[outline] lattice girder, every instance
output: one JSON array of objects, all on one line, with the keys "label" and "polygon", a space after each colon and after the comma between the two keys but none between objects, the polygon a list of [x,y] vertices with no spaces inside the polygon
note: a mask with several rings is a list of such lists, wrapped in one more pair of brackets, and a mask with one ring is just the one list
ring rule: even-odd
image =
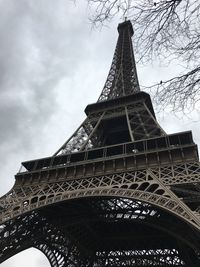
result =
[{"label": "lattice girder", "polygon": [[141,250],[135,251],[118,251],[102,252],[98,253],[97,260],[97,265],[93,265],[96,266],[185,266],[185,262],[184,261],[180,259],[179,254],[175,249],[171,250],[167,249],[161,250],[163,249],[157,249],[159,250],[139,251]]},{"label": "lattice girder", "polygon": [[73,266],[81,266],[79,264],[81,259],[78,251],[75,245],[64,232],[56,228],[56,224],[52,225],[45,218],[34,212],[32,212],[27,215],[18,217],[16,219],[12,220],[1,226],[0,237],[3,241],[0,245],[0,263],[23,250],[34,247],[40,250],[45,254],[49,261],[52,267]]},{"label": "lattice girder", "polygon": [[120,97],[125,95],[129,95],[135,93],[139,91],[139,85],[136,68],[131,38],[133,34],[132,24],[128,21],[118,25],[119,36],[113,59],[109,73],[105,85],[101,94],[98,101],[103,101]]},{"label": "lattice girder", "polygon": [[[62,146],[54,155],[64,154],[86,150],[89,150],[93,148],[102,147],[109,144],[108,137],[110,131],[113,131],[113,129],[118,123],[118,128],[122,129],[123,131],[127,133],[127,141],[132,141],[145,139],[157,137],[167,135],[164,131],[160,126],[156,120],[153,112],[152,107],[149,96],[143,92],[136,95],[132,95],[132,99],[128,98],[123,99],[122,103],[119,103],[119,98],[116,102],[112,99],[112,103],[106,107],[98,105],[96,109],[91,114],[88,110],[90,106],[86,108],[86,113],[88,113],[88,116],[78,129],[75,132]],[[112,141],[114,143],[120,143],[125,141],[122,137],[120,141],[118,138],[116,142]],[[150,103],[147,106],[147,99]],[[98,110],[99,108],[103,108],[103,110]]]},{"label": "lattice girder", "polygon": [[85,110],[87,117],[80,126],[52,157],[23,162],[24,171],[20,171],[16,176],[15,186],[4,196],[0,198],[0,262],[29,247],[34,247],[42,251],[47,257],[52,267],[77,267],[132,266],[136,267],[153,266],[200,267],[200,168],[197,147],[193,141],[191,132],[185,132],[167,135],[157,122],[149,94],[140,91],[131,39],[133,32],[131,23],[127,21],[118,26],[119,36],[111,68],[105,85],[97,103],[88,105]]},{"label": "lattice girder", "polygon": [[[165,177],[159,176],[159,172],[153,169],[151,169],[129,172],[117,173],[108,175],[100,176],[68,181],[56,182],[40,185],[36,185],[16,188],[13,194],[15,201],[13,201],[13,196],[9,201],[9,197],[5,200],[1,202],[4,209],[1,214],[1,221],[3,222],[17,216],[32,210],[36,210],[41,207],[69,199],[91,196],[97,196],[101,195],[106,196],[121,196],[128,197],[151,203],[172,212],[183,219],[189,222],[199,229],[200,229],[200,216],[198,216],[198,212],[193,211],[183,202],[169,189],[165,186],[167,185],[165,178],[168,169],[168,177],[170,177],[172,172],[175,174],[176,166],[171,166],[164,169]],[[185,169],[179,166],[177,169],[182,171],[182,176]],[[16,198],[17,192],[19,193],[18,199]],[[19,195],[22,190],[23,195]]]},{"label": "lattice girder", "polygon": [[[33,211],[27,215],[19,217],[14,220],[7,222],[1,230],[0,235],[4,237],[4,244],[0,245],[5,249],[1,249],[0,262],[22,250],[27,248],[33,246],[41,250],[48,258],[52,267],[75,266],[123,266],[123,262],[127,262],[128,266],[148,266],[147,263],[154,263],[154,266],[162,266],[163,261],[167,260],[168,266],[178,266],[176,263],[182,263],[188,261],[184,253],[190,253],[190,258],[194,257],[197,262],[199,257],[195,254],[199,245],[197,240],[193,240],[194,235],[191,228],[185,224],[180,224],[178,219],[172,219],[167,215],[148,204],[126,199],[114,198],[109,199],[98,198],[97,200],[93,199],[85,201],[68,202],[55,206],[55,209],[49,208],[40,209],[39,213]],[[137,246],[137,240],[135,234],[131,235],[130,229],[135,229],[138,223],[146,226],[148,230],[151,224],[153,237],[144,236],[145,249],[134,248],[130,249],[133,243]],[[116,231],[124,232],[121,242],[119,234],[119,242],[110,243],[107,239],[111,233],[110,229],[108,236],[105,230],[105,225],[111,229],[117,229],[112,233],[116,237]],[[84,232],[92,226],[92,232],[99,230],[92,238],[97,241],[96,246],[90,238],[89,232]],[[162,236],[164,241],[170,235],[171,237],[166,243],[158,242],[161,237],[159,233],[167,230],[168,234]],[[102,249],[106,247],[105,244],[101,244],[101,237],[107,245],[106,251],[109,251],[106,256]],[[129,242],[125,239],[126,235],[124,231],[127,233],[127,237],[131,238]],[[186,232],[183,238],[181,235],[182,231]],[[10,244],[10,239],[17,241]],[[178,223],[179,229],[174,231]],[[118,222],[120,228],[115,228]],[[146,249],[149,244],[152,249]],[[105,259],[104,264],[101,265],[103,259]],[[127,248],[122,246],[129,244]],[[128,257],[122,259],[128,253]],[[157,249],[153,247],[157,244]],[[167,223],[168,230],[165,228]],[[144,229],[140,231],[146,231],[144,226]],[[184,264],[179,266],[186,266]]]},{"label": "lattice girder", "polygon": [[[150,98],[146,93],[140,91],[132,45],[131,37],[133,33],[132,24],[128,21],[119,25],[118,29],[119,33],[118,41],[110,71],[106,83],[97,103],[92,105],[97,109],[89,114],[87,113],[88,107],[86,109],[86,113],[88,116],[85,120],[69,139],[68,139],[54,155],[70,153],[86,150],[97,147],[108,145],[112,142],[116,144],[124,142],[128,140],[131,141],[160,136],[165,135],[165,133],[156,120]],[[109,131],[113,131],[113,127],[118,124],[121,124],[121,130],[125,132],[125,136],[118,137],[115,141],[108,140],[108,135]],[[105,102],[107,107],[112,103],[112,108],[105,108],[99,111],[98,109],[101,105],[104,106]],[[124,117],[120,122],[119,117]],[[114,133],[112,133],[112,139],[114,139]],[[117,102],[113,105],[112,101]],[[130,99],[132,99],[132,103],[130,103]]]}]

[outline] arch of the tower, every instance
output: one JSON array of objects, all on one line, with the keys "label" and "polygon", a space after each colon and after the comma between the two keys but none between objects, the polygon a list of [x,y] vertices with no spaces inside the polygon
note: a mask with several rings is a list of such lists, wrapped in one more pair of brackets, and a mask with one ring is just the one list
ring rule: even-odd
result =
[{"label": "arch of the tower", "polygon": [[140,91],[131,39],[133,31],[130,21],[126,21],[118,25],[119,37],[114,57],[106,84],[97,103],[88,105],[85,110],[87,117],[81,125],[53,156],[21,163],[25,169],[15,175],[16,182],[12,190],[0,199],[0,263],[20,252],[31,247],[35,247],[44,253],[53,267],[115,267],[122,266],[131,267],[169,266],[200,267],[200,214],[199,181],[200,166],[197,149],[190,132],[167,135],[157,122],[149,94]]},{"label": "arch of the tower", "polygon": [[35,247],[41,250],[47,257],[52,267],[71,266],[192,266],[199,266],[200,262],[199,256],[200,250],[200,236],[197,230],[181,218],[159,207],[148,202],[142,201],[132,197],[120,196],[114,195],[110,196],[106,195],[80,198],[60,202],[32,211],[8,221],[1,226],[0,235],[4,242],[1,246],[0,251],[0,262],[30,247]]},{"label": "arch of the tower", "polygon": [[[187,222],[200,231],[200,223],[198,219],[187,205],[180,201],[180,199],[160,181],[150,169],[149,170],[133,171],[108,175],[82,179],[52,183],[48,184],[41,188],[36,185],[28,187],[31,194],[15,200],[9,207],[2,210],[0,220],[4,222],[15,217],[20,216],[29,212],[57,203],[73,199],[89,197],[94,197],[103,196],[129,198],[148,203],[161,208]],[[9,194],[15,195],[14,187],[12,191]]]}]

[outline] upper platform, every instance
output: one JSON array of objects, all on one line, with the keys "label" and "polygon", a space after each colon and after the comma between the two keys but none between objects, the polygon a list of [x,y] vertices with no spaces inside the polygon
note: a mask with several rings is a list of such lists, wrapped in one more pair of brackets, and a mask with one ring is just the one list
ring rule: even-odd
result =
[{"label": "upper platform", "polygon": [[129,31],[131,36],[133,36],[134,33],[132,25],[130,21],[130,20],[126,21],[122,22],[124,23],[119,23],[118,27],[117,27],[119,34],[128,28]]},{"label": "upper platform", "polygon": [[95,103],[91,104],[88,105],[85,110],[86,115],[88,115],[94,112],[115,108],[119,106],[124,106],[132,104],[139,101],[144,101],[154,118],[155,118],[155,115],[153,107],[150,96],[148,93],[141,91],[128,95],[119,97],[114,99],[110,99],[108,100]]}]

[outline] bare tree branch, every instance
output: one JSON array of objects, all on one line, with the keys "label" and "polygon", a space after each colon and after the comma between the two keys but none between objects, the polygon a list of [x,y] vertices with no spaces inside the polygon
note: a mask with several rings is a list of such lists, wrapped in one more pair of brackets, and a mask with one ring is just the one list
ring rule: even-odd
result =
[{"label": "bare tree branch", "polygon": [[192,70],[180,76],[175,77],[166,81],[161,81],[158,83],[146,88],[151,89],[149,90],[153,89],[154,93],[154,99],[158,107],[163,107],[161,108],[169,107],[174,111],[191,111],[194,107],[196,103],[200,100],[200,96],[198,96],[199,91],[200,77],[200,67],[197,68]]},{"label": "bare tree branch", "polygon": [[136,54],[141,62],[145,63],[155,59],[170,58],[168,60],[177,59],[181,60],[184,64],[186,72],[170,79],[170,80],[154,85],[156,93],[156,102],[164,106],[169,105],[174,110],[184,110],[195,106],[199,99],[198,95],[200,84],[200,64],[198,59],[200,58],[200,34],[199,30],[200,26],[200,0],[87,0],[92,7],[96,10],[91,16],[91,20],[94,25],[102,25],[112,20],[117,15],[131,19],[133,23],[135,34],[134,38]]}]

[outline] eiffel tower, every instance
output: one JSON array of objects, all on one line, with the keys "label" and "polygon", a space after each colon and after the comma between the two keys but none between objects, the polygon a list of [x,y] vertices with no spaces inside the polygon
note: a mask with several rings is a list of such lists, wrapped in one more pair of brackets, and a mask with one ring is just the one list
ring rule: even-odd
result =
[{"label": "eiffel tower", "polygon": [[52,267],[82,267],[153,266],[200,267],[200,166],[197,147],[193,140],[191,131],[170,134],[166,134],[157,121],[149,94],[140,91],[131,39],[133,35],[133,29],[130,21],[126,21],[118,25],[119,35],[112,63],[105,85],[97,103],[88,105],[85,110],[87,117],[81,125],[53,156],[29,161],[23,162],[21,171],[15,175],[15,185],[7,194],[0,198],[0,263],[20,252],[31,247],[35,247],[44,253],[48,259]]}]

